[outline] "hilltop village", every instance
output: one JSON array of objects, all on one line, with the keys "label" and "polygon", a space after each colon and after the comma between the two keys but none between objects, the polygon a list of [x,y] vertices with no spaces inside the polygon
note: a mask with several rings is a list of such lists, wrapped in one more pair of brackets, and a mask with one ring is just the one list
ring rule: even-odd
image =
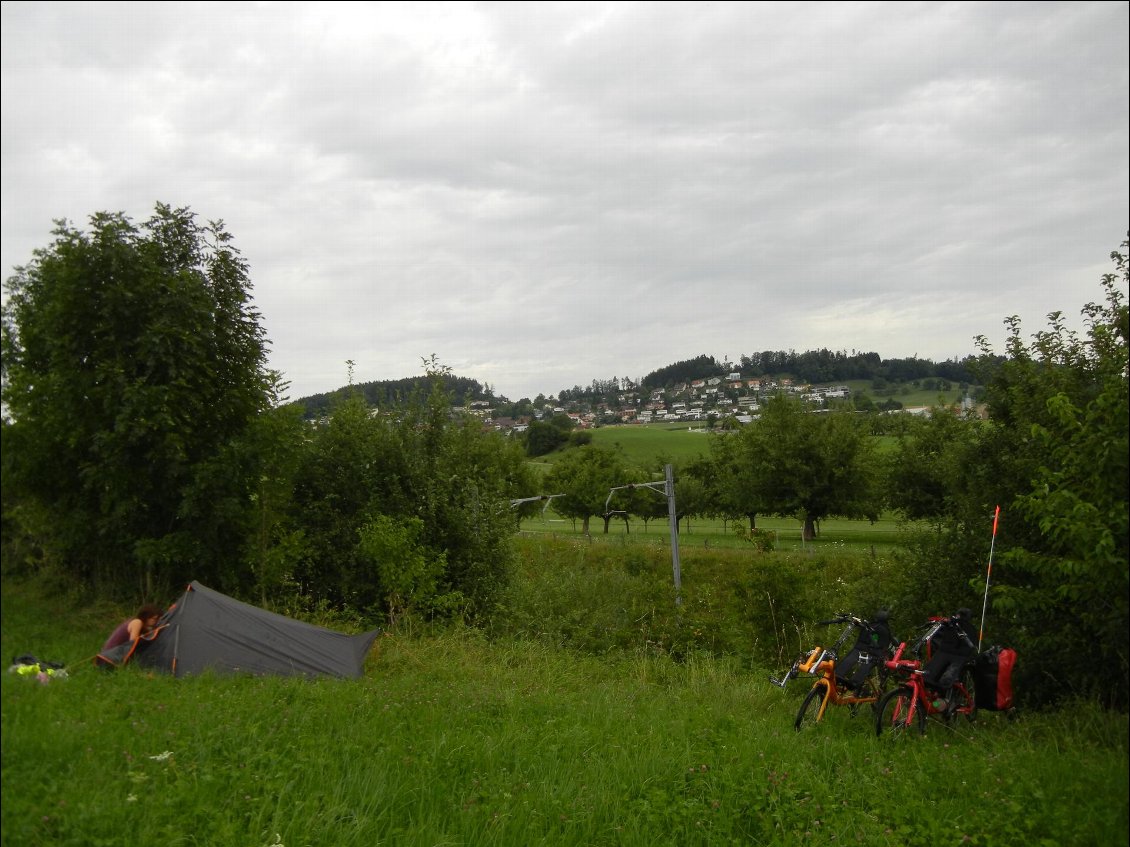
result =
[{"label": "hilltop village", "polygon": [[[568,416],[579,430],[606,425],[686,422],[704,422],[709,424],[724,420],[745,424],[755,419],[766,396],[784,393],[794,396],[812,411],[826,411],[838,404],[849,405],[852,401],[852,392],[848,385],[813,385],[788,379],[746,378],[734,371],[724,377],[716,376],[677,383],[671,387],[648,390],[629,387],[611,397],[549,400],[540,397],[532,403],[513,404],[483,399],[471,401],[461,410],[483,419],[485,425],[498,430],[519,433],[526,431],[531,420],[544,420],[560,415]],[[901,403],[889,401],[878,406],[876,410],[920,414],[926,413],[928,406],[903,407]],[[961,403],[962,412],[973,408],[973,401],[967,396]],[[937,386],[944,390],[952,387],[944,382]]]}]

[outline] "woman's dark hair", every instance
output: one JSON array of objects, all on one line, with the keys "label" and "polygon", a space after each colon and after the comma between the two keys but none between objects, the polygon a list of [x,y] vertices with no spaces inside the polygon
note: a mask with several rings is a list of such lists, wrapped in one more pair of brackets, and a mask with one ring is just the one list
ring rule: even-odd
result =
[{"label": "woman's dark hair", "polygon": [[144,604],[139,610],[136,616],[139,619],[143,621],[152,617],[159,617],[164,613],[161,607],[155,604]]}]

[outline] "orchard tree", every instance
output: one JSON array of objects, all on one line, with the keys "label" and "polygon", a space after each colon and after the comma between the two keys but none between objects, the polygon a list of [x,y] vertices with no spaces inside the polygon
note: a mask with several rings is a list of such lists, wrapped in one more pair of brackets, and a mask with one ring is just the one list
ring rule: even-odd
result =
[{"label": "orchard tree", "polygon": [[192,577],[224,585],[239,563],[247,518],[248,480],[222,460],[226,450],[273,401],[274,377],[265,369],[266,343],[252,299],[248,268],[220,221],[201,225],[192,212],[158,204],[152,217],[140,226],[121,214],[93,214],[87,232],[57,221],[52,244],[39,250],[7,280],[2,322],[3,402],[10,417],[3,440],[6,495],[19,531],[35,539],[45,557],[75,579],[115,583],[152,596]]},{"label": "orchard tree", "polygon": [[806,540],[815,539],[817,522],[829,516],[877,519],[881,505],[874,452],[865,429],[849,412],[807,413],[794,401],[782,395],[769,400],[763,407],[759,419],[742,430],[736,458],[738,465],[731,479],[740,487],[733,502],[744,502],[747,514],[758,508],[768,514],[797,517],[803,521],[803,535]]},{"label": "orchard tree", "polygon": [[554,500],[554,509],[565,517],[582,520],[582,530],[586,535],[589,531],[589,521],[592,516],[603,517],[604,529],[607,534],[610,519],[606,512],[605,506],[612,488],[636,482],[633,475],[616,452],[590,445],[568,451],[552,468],[546,476],[545,483],[548,490],[562,493],[561,497]]},{"label": "orchard tree", "polygon": [[690,533],[690,518],[695,517],[704,517],[711,514],[713,510],[707,486],[701,479],[687,472],[683,472],[678,466],[673,469],[675,484],[676,530],[680,530],[682,525]]},{"label": "orchard tree", "polygon": [[762,476],[757,472],[759,459],[765,458],[756,452],[750,452],[756,441],[738,430],[711,436],[709,456],[692,460],[687,467],[687,473],[701,481],[705,489],[711,515],[726,520],[736,520],[741,517],[747,517],[751,531],[756,529],[756,517],[769,511],[769,504],[762,489],[762,483],[768,479],[768,474]]},{"label": "orchard tree", "polygon": [[637,481],[651,482],[652,486],[638,484],[626,493],[627,510],[644,522],[644,532],[647,532],[651,520],[664,520],[669,517],[668,499],[663,491],[664,487],[657,484],[665,472],[664,468],[666,461],[661,459],[658,463],[658,472],[649,473],[641,469],[636,475]]},{"label": "orchard tree", "polygon": [[970,451],[982,429],[980,422],[958,416],[944,409],[937,409],[927,418],[904,416],[906,427],[898,436],[894,449],[887,457],[885,476],[888,506],[911,521],[937,521],[954,512],[964,487],[962,480],[969,477],[967,463],[971,460]]}]

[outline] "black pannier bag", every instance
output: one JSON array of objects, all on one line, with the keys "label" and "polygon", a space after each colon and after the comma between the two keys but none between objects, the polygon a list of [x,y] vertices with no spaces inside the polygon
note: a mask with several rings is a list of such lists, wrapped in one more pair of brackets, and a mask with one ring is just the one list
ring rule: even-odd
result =
[{"label": "black pannier bag", "polygon": [[994,711],[1007,711],[1013,707],[1013,695],[1011,677],[1017,654],[1015,650],[997,645],[977,655],[974,668],[975,702],[977,708]]}]

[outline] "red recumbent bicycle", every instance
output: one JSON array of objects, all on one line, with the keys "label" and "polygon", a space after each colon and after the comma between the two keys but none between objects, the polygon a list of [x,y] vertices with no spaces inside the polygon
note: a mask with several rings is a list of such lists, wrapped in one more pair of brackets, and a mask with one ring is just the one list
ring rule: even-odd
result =
[{"label": "red recumbent bicycle", "polygon": [[[885,663],[896,679],[896,687],[882,696],[876,708],[876,735],[898,737],[916,726],[920,735],[925,733],[927,717],[934,717],[948,722],[956,715],[963,715],[972,722],[976,715],[973,668],[975,656],[969,656],[958,680],[951,685],[947,693],[933,688],[927,682],[927,671],[919,658],[906,658],[908,642],[901,642],[896,650],[893,658]],[[910,655],[920,655],[924,646],[927,651],[927,662],[930,657],[930,641],[944,627],[954,622],[955,618],[931,618],[928,628],[909,651]]]}]

